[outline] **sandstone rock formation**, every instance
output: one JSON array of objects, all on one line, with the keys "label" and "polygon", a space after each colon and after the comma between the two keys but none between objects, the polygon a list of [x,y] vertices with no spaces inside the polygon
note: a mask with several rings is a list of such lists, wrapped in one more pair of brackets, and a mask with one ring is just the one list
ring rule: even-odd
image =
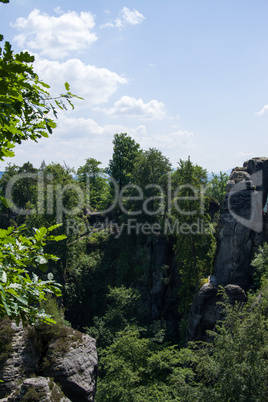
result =
[{"label": "sandstone rock formation", "polygon": [[25,400],[45,402],[52,402],[56,401],[65,402],[70,402],[71,400],[64,396],[61,389],[51,378],[40,377],[27,378],[20,384],[16,390],[12,392],[9,396],[1,400],[2,402],[21,401]]},{"label": "sandstone rock formation", "polygon": [[[0,384],[0,401],[18,401],[23,400],[28,391],[33,399],[26,400],[54,401],[93,401],[96,390],[97,370],[97,354],[95,340],[89,336],[76,331],[71,328],[63,327],[57,328],[58,332],[55,337],[47,337],[47,342],[40,338],[38,333],[35,329],[29,328],[24,329],[12,323],[14,334],[12,338],[12,351],[4,362],[2,362],[0,369],[0,377],[4,382]],[[34,399],[36,395],[39,395],[39,399]],[[54,383],[60,384],[60,387]]]},{"label": "sandstone rock formation", "polygon": [[217,306],[217,285],[224,286],[231,302],[237,301],[241,302],[245,301],[245,293],[252,284],[252,269],[250,264],[259,245],[268,240],[268,215],[263,213],[263,208],[266,202],[268,193],[268,157],[252,158],[244,163],[243,167],[236,167],[232,172],[226,187],[226,193],[221,212],[219,226],[217,250],[214,267],[213,281],[204,285],[196,295],[191,308],[188,327],[188,340],[206,339],[206,329],[212,329],[219,317],[220,312]]},{"label": "sandstone rock formation", "polygon": [[[209,337],[206,332],[208,330],[213,330],[216,322],[221,318],[221,309],[218,304],[220,300],[217,287],[210,283],[206,283],[195,296],[191,308],[187,330],[187,340],[197,340],[208,341]],[[244,290],[237,285],[230,284],[224,287],[226,293],[229,298],[230,303],[234,304],[236,302],[246,302],[246,295]]]},{"label": "sandstone rock formation", "polygon": [[258,247],[264,240],[262,221],[262,211],[267,198],[268,188],[266,184],[268,176],[268,158],[254,158],[244,163],[242,168],[235,168],[232,172],[230,179],[227,185],[227,191],[222,208],[219,226],[219,234],[217,251],[214,269],[218,284],[222,285],[235,284],[247,290],[251,283],[251,272],[250,263],[254,254]]}]

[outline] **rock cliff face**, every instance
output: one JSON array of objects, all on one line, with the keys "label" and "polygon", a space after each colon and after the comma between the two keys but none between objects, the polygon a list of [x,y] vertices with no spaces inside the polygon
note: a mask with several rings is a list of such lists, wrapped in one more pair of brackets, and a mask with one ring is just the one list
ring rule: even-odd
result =
[{"label": "rock cliff face", "polygon": [[[212,329],[220,315],[217,306],[217,285],[223,285],[232,302],[245,300],[245,293],[252,283],[252,271],[250,263],[259,245],[268,239],[267,215],[262,212],[266,202],[268,193],[268,157],[254,158],[244,163],[243,167],[236,167],[232,172],[226,188],[226,195],[222,207],[219,225],[218,242],[214,268],[213,281],[203,286],[195,297],[190,313],[188,329],[188,340],[206,339],[206,329]],[[229,292],[232,287],[232,293]]]},{"label": "rock cliff face", "polygon": [[50,401],[93,401],[96,389],[97,365],[97,353],[94,339],[71,328],[63,327],[57,328],[58,332],[55,337],[48,336],[47,339],[40,337],[37,330],[31,329],[25,329],[12,323],[12,327],[14,332],[11,342],[11,352],[1,365],[0,370],[1,379],[5,382],[0,383],[0,401],[14,401],[27,400]]},{"label": "rock cliff face", "polygon": [[264,240],[263,223],[263,217],[262,212],[267,198],[268,188],[268,158],[254,158],[244,163],[243,168],[234,168],[227,186],[227,191],[222,208],[219,227],[219,235],[217,253],[215,263],[215,275],[219,284],[224,286],[228,284],[235,284],[247,290],[250,284],[250,263],[257,248]]}]

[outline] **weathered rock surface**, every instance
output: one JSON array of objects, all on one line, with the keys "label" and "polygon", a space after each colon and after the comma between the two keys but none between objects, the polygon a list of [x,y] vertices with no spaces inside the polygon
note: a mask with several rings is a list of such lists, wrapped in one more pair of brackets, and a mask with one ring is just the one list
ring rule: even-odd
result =
[{"label": "weathered rock surface", "polygon": [[206,330],[213,329],[216,321],[219,317],[219,310],[216,304],[218,300],[217,293],[217,288],[209,283],[205,283],[201,288],[194,298],[191,308],[187,330],[187,340],[206,340]]},{"label": "weathered rock surface", "polygon": [[36,373],[38,366],[39,358],[35,350],[34,345],[28,342],[25,331],[23,329],[22,325],[16,326],[13,322],[11,325],[14,332],[11,343],[12,345],[12,352],[4,364],[1,368],[1,378],[4,382],[0,384],[0,398],[1,398],[17,389],[23,379]]},{"label": "weathered rock surface", "polygon": [[227,190],[222,209],[219,226],[219,235],[217,251],[214,269],[218,284],[225,286],[228,284],[236,284],[247,290],[250,285],[250,278],[251,272],[250,263],[254,254],[258,247],[265,239],[262,224],[262,209],[266,201],[268,192],[268,158],[254,158],[244,163],[244,168],[235,168],[230,176],[230,180],[227,185]]},{"label": "weathered rock surface", "polygon": [[40,377],[26,378],[13,393],[6,398],[0,400],[3,402],[17,402],[25,400],[37,401],[44,402],[51,402],[55,401],[66,402],[70,402],[71,400],[64,396],[60,387],[50,378]]},{"label": "weathered rock surface", "polygon": [[[61,327],[61,332],[46,345],[33,337],[32,329],[29,330],[13,324],[14,334],[12,338],[12,351],[0,369],[1,378],[4,382],[0,384],[0,397],[0,401],[20,401],[28,391],[33,393],[33,395],[40,394],[40,401],[51,401],[55,400],[68,401],[93,401],[96,390],[97,365],[98,361],[95,340],[89,336],[76,331],[71,328]],[[54,379],[60,385],[61,389],[54,383]]]},{"label": "weathered rock surface", "polygon": [[268,214],[263,215],[263,208],[266,202],[268,193],[268,158],[262,157],[260,158],[253,158],[244,163],[243,167],[236,167],[232,172],[226,187],[226,193],[221,212],[219,227],[217,250],[214,267],[213,281],[203,286],[195,296],[190,313],[187,334],[188,340],[207,340],[206,329],[212,329],[220,316],[220,311],[217,304],[218,299],[217,290],[218,285],[223,285],[231,303],[238,302],[244,303],[246,299],[246,292],[252,283],[252,269],[250,264],[259,245],[268,240]]},{"label": "weathered rock surface", "polygon": [[[217,303],[220,299],[217,287],[210,283],[206,283],[195,296],[193,303],[192,303],[187,330],[187,340],[200,340],[205,341],[209,340],[209,336],[207,334],[206,330],[213,330],[217,321],[221,318],[221,308]],[[230,303],[234,304],[236,302],[242,303],[246,301],[246,295],[244,290],[237,285],[228,284],[224,289],[229,299]]]},{"label": "weathered rock surface", "polygon": [[63,349],[61,345],[63,341],[62,338],[56,340],[49,345],[46,357],[49,363],[42,371],[42,374],[47,377],[53,377],[57,383],[60,383],[63,391],[72,401],[93,401],[94,399],[97,377],[97,356],[95,342],[90,336],[81,333],[72,329],[68,329],[68,333],[64,340]]}]

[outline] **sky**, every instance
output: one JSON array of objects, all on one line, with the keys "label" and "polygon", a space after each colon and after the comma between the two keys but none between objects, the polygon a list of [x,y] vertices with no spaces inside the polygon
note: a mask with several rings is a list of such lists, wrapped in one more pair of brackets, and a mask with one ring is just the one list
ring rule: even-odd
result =
[{"label": "sky", "polygon": [[64,0],[10,0],[10,4],[0,4],[0,32],[12,44],[15,51],[27,50],[35,56],[34,69],[42,80],[51,86],[50,91],[54,96],[64,92],[64,82],[69,82],[72,92],[85,100],[75,100],[75,109],[59,113],[56,128],[51,136],[35,142],[27,141],[15,147],[15,156],[0,163],[0,170],[4,170],[8,162],[20,165],[28,161],[38,168],[42,161],[63,163],[76,169],[84,164],[87,158],[96,158],[105,168],[112,156],[114,133],[127,133],[139,143],[142,149],[157,148],[168,158],[175,168],[180,159],[191,158],[192,162],[212,172],[226,171],[255,156],[268,156],[268,0],[123,0],[74,1]]}]

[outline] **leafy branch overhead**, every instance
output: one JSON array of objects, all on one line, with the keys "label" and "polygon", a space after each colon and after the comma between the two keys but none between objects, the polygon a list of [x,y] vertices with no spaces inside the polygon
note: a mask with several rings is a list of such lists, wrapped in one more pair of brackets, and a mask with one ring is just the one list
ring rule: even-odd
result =
[{"label": "leafy branch overhead", "polygon": [[[34,57],[27,52],[14,53],[9,42],[5,42],[3,47],[0,46],[0,160],[6,157],[14,156],[12,149],[23,141],[29,139],[36,141],[42,137],[47,137],[57,125],[51,118],[51,113],[57,118],[57,108],[66,109],[68,104],[73,108],[71,99],[77,97],[71,93],[69,84],[65,83],[66,93],[62,94],[56,98],[51,98],[48,91],[50,87],[39,79],[33,68]],[[40,302],[46,299],[47,294],[61,295],[60,285],[55,282],[50,272],[45,280],[40,279],[34,271],[38,268],[45,273],[49,260],[56,261],[59,257],[47,252],[45,247],[48,242],[64,240],[66,236],[54,236],[50,233],[59,227],[55,225],[47,228],[34,229],[34,235],[29,237],[24,235],[26,227],[0,229],[0,317],[7,316],[19,323],[21,319],[23,323],[27,322],[31,324],[41,321],[50,323],[54,322],[48,314],[40,308]],[[0,0],[1,3],[9,3],[9,0]],[[5,38],[0,33],[0,43]]]},{"label": "leafy branch overhead", "polygon": [[33,271],[31,275],[29,269],[38,268],[45,272],[47,268],[47,264],[49,260],[57,261],[58,257],[52,254],[46,253],[44,249],[48,242],[64,240],[66,236],[53,236],[51,232],[58,228],[59,224],[48,228],[35,229],[34,235],[30,237],[26,237],[23,233],[25,226],[15,229],[12,226],[7,229],[0,229],[0,317],[7,316],[12,319],[15,319],[18,324],[20,320],[31,323],[41,321],[50,323],[54,321],[39,307],[40,300],[46,300],[46,293],[55,294],[57,297],[61,295],[60,285],[55,282],[51,273],[47,274],[47,280],[41,280]]},{"label": "leafy branch overhead", "polygon": [[[56,126],[55,122],[50,116],[52,111],[54,117],[57,117],[57,108],[63,109],[67,109],[66,104],[74,107],[71,101],[72,98],[79,98],[70,92],[70,87],[68,83],[65,83],[66,93],[62,94],[56,98],[51,98],[48,90],[50,86],[39,80],[38,76],[33,70],[34,57],[27,52],[14,53],[9,42],[5,42],[4,46],[0,48],[0,152],[0,161],[5,157],[15,156],[13,150],[15,144],[19,144],[24,140],[30,139],[35,141],[42,137],[48,137]],[[0,35],[0,41],[3,41],[3,35]]]}]

